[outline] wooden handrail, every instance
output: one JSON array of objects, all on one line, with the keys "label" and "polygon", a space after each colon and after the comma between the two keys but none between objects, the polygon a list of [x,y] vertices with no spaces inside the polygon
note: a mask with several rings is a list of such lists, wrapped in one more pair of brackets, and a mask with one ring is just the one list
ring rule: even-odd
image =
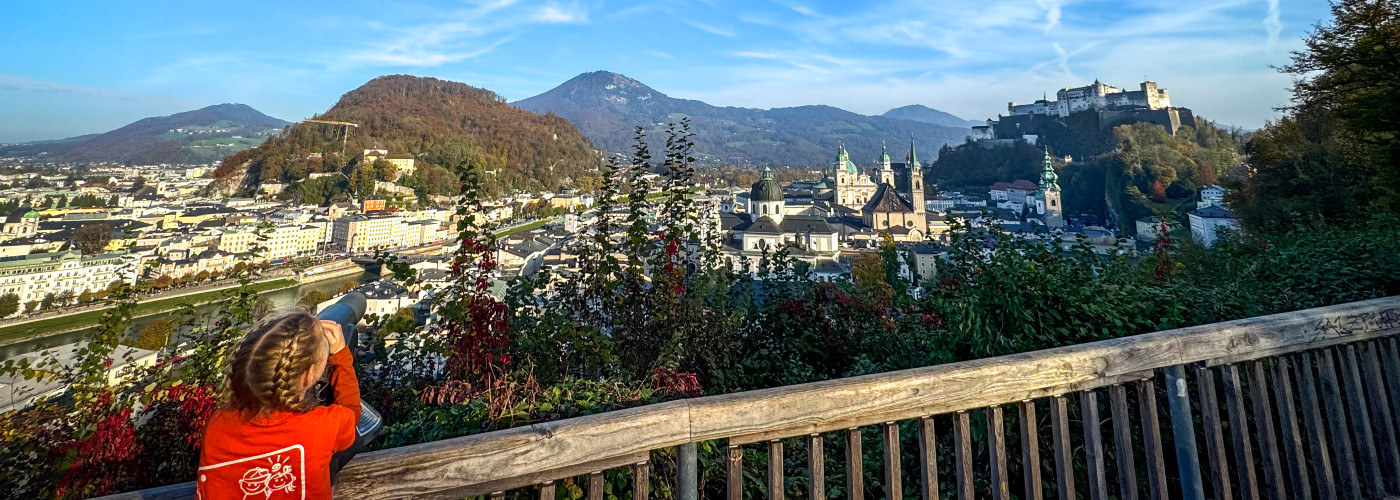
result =
[{"label": "wooden handrail", "polygon": [[[336,496],[346,498],[455,498],[510,489],[645,461],[649,451],[694,442],[725,439],[733,446],[1007,404],[1151,378],[1155,370],[1182,365],[1215,366],[1356,342],[1400,333],[1400,296],[1145,334],[1052,349],[914,369],[671,402],[378,451],[358,456],[341,474]],[[192,493],[189,484],[119,495],[115,498],[179,498]]]}]

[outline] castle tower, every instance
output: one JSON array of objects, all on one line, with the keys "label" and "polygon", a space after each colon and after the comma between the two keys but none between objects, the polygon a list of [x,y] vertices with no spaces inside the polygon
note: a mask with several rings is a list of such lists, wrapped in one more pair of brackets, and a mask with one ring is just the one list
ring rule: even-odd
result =
[{"label": "castle tower", "polygon": [[910,200],[916,215],[922,220],[926,210],[923,184],[924,178],[921,165],[917,158],[914,141],[911,137],[910,149],[907,160],[910,170]]},{"label": "castle tower", "polygon": [[1042,174],[1036,198],[1036,207],[1038,214],[1042,216],[1045,223],[1051,229],[1061,229],[1064,225],[1062,213],[1061,191],[1057,181],[1058,176],[1053,167],[1052,160],[1047,147],[1044,156]]}]

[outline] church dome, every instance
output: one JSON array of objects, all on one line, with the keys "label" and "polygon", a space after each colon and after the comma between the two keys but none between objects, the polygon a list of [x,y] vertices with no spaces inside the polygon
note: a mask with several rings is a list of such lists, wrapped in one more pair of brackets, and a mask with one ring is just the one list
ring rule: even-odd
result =
[{"label": "church dome", "polygon": [[784,201],[784,195],[781,185],[773,179],[770,168],[765,167],[763,173],[762,178],[752,186],[751,195],[751,200],[755,202],[767,202]]}]

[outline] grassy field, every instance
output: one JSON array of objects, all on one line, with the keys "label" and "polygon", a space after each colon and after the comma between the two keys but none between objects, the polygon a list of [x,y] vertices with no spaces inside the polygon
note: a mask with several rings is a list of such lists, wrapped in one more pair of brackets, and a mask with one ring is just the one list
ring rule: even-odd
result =
[{"label": "grassy field", "polygon": [[[0,341],[34,337],[89,327],[98,323],[105,309],[98,309],[70,315],[36,321],[0,328]],[[182,304],[199,304],[216,300],[228,289],[224,289],[138,303],[134,312],[134,316],[148,315],[177,309]],[[255,291],[262,292],[294,286],[297,282],[290,277],[251,285]]]},{"label": "grassy field", "polygon": [[531,223],[506,230],[496,234],[497,237],[504,237],[518,232],[532,230],[544,226],[554,219],[543,219]]}]

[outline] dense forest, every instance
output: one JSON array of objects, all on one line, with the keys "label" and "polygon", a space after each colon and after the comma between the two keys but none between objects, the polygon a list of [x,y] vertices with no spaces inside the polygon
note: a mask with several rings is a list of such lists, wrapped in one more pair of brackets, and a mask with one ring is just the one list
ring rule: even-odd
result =
[{"label": "dense forest", "polygon": [[[305,122],[293,125],[259,147],[226,158],[214,174],[225,189],[248,190],[263,182],[298,182],[317,172],[342,172],[352,183],[365,184],[364,178],[386,178],[371,171],[375,166],[361,163],[362,151],[378,144],[394,154],[414,154],[417,168],[427,171],[427,177],[413,187],[443,185],[446,171],[425,166],[455,169],[465,164],[484,171],[483,187],[494,194],[514,189],[542,190],[574,185],[596,177],[601,157],[571,123],[555,115],[539,115],[509,106],[495,93],[460,83],[421,77],[398,75],[377,78],[348,93],[317,119],[355,123],[343,148],[342,143],[343,126]],[[436,189],[437,194],[457,194]]]}]

